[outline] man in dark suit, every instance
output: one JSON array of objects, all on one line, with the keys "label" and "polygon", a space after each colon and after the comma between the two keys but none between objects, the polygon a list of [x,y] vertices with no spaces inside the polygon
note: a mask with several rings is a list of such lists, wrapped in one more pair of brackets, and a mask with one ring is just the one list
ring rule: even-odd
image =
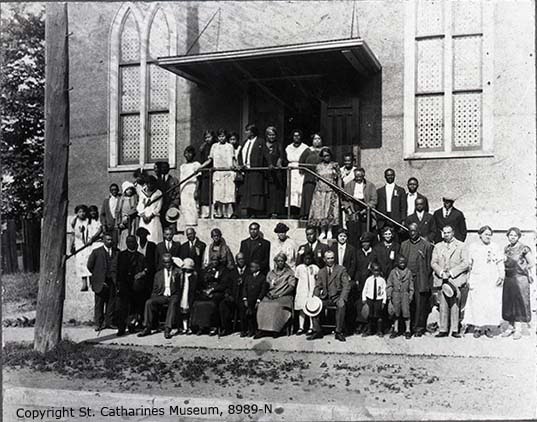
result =
[{"label": "man in dark suit", "polygon": [[174,228],[171,226],[169,226],[164,229],[163,234],[164,239],[163,242],[159,243],[156,248],[156,256],[155,254],[156,268],[157,270],[161,270],[163,267],[163,257],[165,254],[169,254],[173,257],[180,257],[180,252],[181,244],[173,240],[174,232]]},{"label": "man in dark suit", "polygon": [[146,301],[144,312],[144,330],[137,336],[142,337],[150,335],[154,324],[158,315],[159,308],[164,305],[168,305],[165,323],[164,337],[167,339],[171,338],[171,332],[172,326],[176,323],[176,319],[180,298],[179,286],[181,282],[182,273],[178,268],[173,265],[172,257],[170,253],[163,255],[163,268],[156,273],[153,285],[152,297]]},{"label": "man in dark suit", "polygon": [[[346,213],[345,217],[347,228],[349,232],[350,242],[353,246],[358,247],[361,234],[372,229],[367,226],[367,208],[359,204],[344,199],[342,202],[342,207]],[[370,208],[376,208],[378,200],[376,187],[373,183],[365,179],[365,171],[362,167],[354,171],[354,179],[345,185],[344,189],[347,193],[369,205]],[[371,227],[375,224],[376,218],[375,214],[371,212],[370,219]]]},{"label": "man in dark suit", "polygon": [[197,238],[196,232],[192,227],[187,228],[185,233],[188,240],[181,245],[180,250],[179,257],[184,260],[186,258],[190,258],[194,260],[195,266],[195,271],[200,275],[204,255],[206,247],[206,244]]},{"label": "man in dark suit", "polygon": [[238,310],[241,303],[241,297],[244,280],[249,273],[246,263],[245,257],[243,253],[238,253],[235,258],[236,266],[234,269],[226,271],[224,277],[224,296],[222,300],[219,304],[219,311],[221,326],[220,331],[220,335],[223,336],[230,334],[232,332],[232,328],[231,324],[234,313]]},{"label": "man in dark suit", "polygon": [[336,265],[342,265],[346,270],[349,276],[353,277],[355,273],[356,269],[356,249],[351,245],[347,242],[348,238],[348,234],[347,230],[343,229],[339,229],[337,237],[337,242],[333,244],[329,249],[335,253],[336,261]]},{"label": "man in dark suit", "polygon": [[[345,337],[343,333],[344,328],[346,304],[351,286],[351,279],[344,267],[335,263],[336,261],[336,254],[330,250],[325,252],[324,259],[326,263],[325,267],[319,270],[316,283],[313,294],[318,297],[323,301],[323,309],[327,306],[336,306],[336,320],[335,339],[339,341],[346,341]],[[306,338],[312,340],[323,337],[322,330],[320,323],[320,317],[318,316],[312,318],[314,333]]]},{"label": "man in dark suit", "polygon": [[[138,238],[138,250],[145,258],[146,277],[145,282],[145,289],[140,294],[140,300],[145,306],[145,301],[150,297],[152,290],[153,282],[156,271],[156,264],[155,260],[156,256],[156,245],[154,242],[148,241],[149,231],[143,227],[139,227],[136,231],[136,235]],[[142,311],[143,313],[143,306]]]},{"label": "man in dark suit", "polygon": [[264,239],[260,235],[260,225],[256,222],[252,222],[249,226],[249,231],[250,237],[242,241],[240,245],[240,252],[244,254],[247,266],[254,260],[259,263],[261,272],[265,275],[268,274],[270,262],[270,242]]},{"label": "man in dark suit", "polygon": [[256,313],[257,307],[265,295],[268,289],[266,281],[266,276],[261,272],[259,262],[253,260],[249,266],[249,272],[243,277],[242,298],[240,310],[241,328],[241,337],[253,337],[257,330],[256,317]]},{"label": "man in dark suit", "polygon": [[[262,215],[266,210],[265,174],[261,171],[244,171],[244,181],[241,187],[241,207],[249,218],[253,218]],[[270,161],[264,139],[258,137],[258,130],[256,126],[252,124],[248,124],[245,128],[247,139],[239,151],[238,156],[239,167],[245,168],[262,167],[267,166]]]},{"label": "man in dark suit", "polygon": [[464,214],[453,206],[455,200],[453,196],[443,196],[443,207],[435,211],[433,215],[436,227],[435,244],[443,241],[442,230],[445,226],[451,226],[453,229],[455,238],[461,242],[465,241],[467,234],[467,228]]},{"label": "man in dark suit", "polygon": [[118,317],[118,331],[117,336],[125,335],[127,323],[130,332],[134,332],[135,325],[141,318],[145,304],[143,292],[145,290],[146,264],[144,255],[137,251],[137,242],[135,236],[128,236],[126,240],[127,249],[118,253],[117,275]]},{"label": "man in dark suit", "polygon": [[428,200],[425,196],[418,192],[419,183],[417,178],[412,177],[408,179],[407,186],[408,190],[407,194],[407,216],[412,215],[415,211],[415,203],[418,198],[423,199],[425,204],[425,211],[429,213],[429,207]]},{"label": "man in dark suit", "polygon": [[[170,222],[167,221],[165,217],[168,210],[172,207],[178,208],[180,203],[179,180],[173,176],[169,174],[170,168],[169,163],[165,161],[155,162],[154,169],[157,180],[157,187],[163,195],[163,200],[160,214],[161,222],[164,228],[170,226]],[[169,190],[174,187],[176,189]]]},{"label": "man in dark suit", "polygon": [[348,313],[351,313],[350,321],[355,323],[356,327],[356,333],[360,334],[367,329],[368,320],[362,316],[362,309],[364,304],[362,301],[362,292],[367,278],[371,273],[370,269],[372,264],[377,260],[376,254],[373,247],[376,237],[372,232],[364,232],[360,239],[360,246],[358,249],[356,259],[356,271],[353,278],[355,282],[352,287],[349,303],[350,307]]},{"label": "man in dark suit", "polygon": [[[390,168],[385,170],[384,174],[386,182],[385,186],[377,190],[378,201],[377,210],[383,213],[398,223],[402,224],[407,215],[407,209],[406,192],[403,188],[395,184],[395,171]],[[386,224],[393,224],[381,217],[378,217],[378,228],[381,229]]]},{"label": "man in dark suit", "polygon": [[305,253],[308,252],[312,253],[314,258],[314,263],[320,268],[325,266],[324,258],[324,253],[329,249],[328,245],[318,241],[318,228],[313,226],[308,226],[306,229],[306,236],[307,242],[299,247],[298,251],[298,255],[296,263],[297,266],[303,263]]},{"label": "man in dark suit", "polygon": [[99,331],[106,328],[113,328],[115,308],[116,306],[116,286],[117,264],[118,251],[114,246],[112,234],[106,233],[103,237],[104,245],[92,251],[88,259],[87,268],[92,274],[90,278],[91,287],[95,294],[94,322],[96,327],[95,330]]},{"label": "man in dark suit", "polygon": [[111,233],[115,244],[117,245],[118,241],[118,231],[116,223],[116,218],[119,212],[119,208],[120,196],[119,188],[117,184],[114,183],[110,185],[109,190],[110,194],[109,197],[104,200],[100,212],[100,221],[103,227],[103,231],[106,232]]},{"label": "man in dark suit", "polygon": [[425,210],[426,206],[426,199],[422,198],[417,198],[415,202],[415,212],[409,216],[405,220],[405,226],[409,228],[412,223],[416,224],[418,228],[419,235],[424,238],[430,242],[433,242],[435,238],[437,229],[435,220],[432,214],[431,214]]}]

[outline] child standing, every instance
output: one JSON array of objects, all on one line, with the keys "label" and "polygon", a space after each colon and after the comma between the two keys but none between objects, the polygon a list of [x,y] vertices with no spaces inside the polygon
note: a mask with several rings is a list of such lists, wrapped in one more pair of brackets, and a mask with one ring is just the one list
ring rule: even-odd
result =
[{"label": "child standing", "polygon": [[[227,171],[215,171],[213,175],[213,201],[215,209],[215,218],[231,218],[233,211],[233,204],[235,201],[235,173],[232,169]],[[234,147],[227,141],[227,133],[225,129],[219,129],[217,132],[217,138],[218,142],[211,147],[209,157],[212,161],[213,167],[218,168],[231,168],[236,164]]]},{"label": "child standing", "polygon": [[309,320],[309,329],[307,333],[308,335],[313,333],[311,318],[306,316],[303,309],[308,298],[313,297],[313,293],[315,286],[319,267],[314,262],[314,255],[310,252],[305,252],[303,260],[303,264],[298,265],[295,270],[295,276],[298,280],[296,288],[296,292],[294,306],[295,311],[299,312],[298,316],[299,328],[296,334],[297,336],[305,333],[304,329],[306,318]]},{"label": "child standing", "polygon": [[382,322],[383,309],[387,301],[386,290],[386,280],[380,275],[381,271],[380,266],[376,263],[372,263],[372,275],[366,280],[362,294],[362,301],[366,303],[369,309],[368,322],[369,324],[368,335],[373,335],[375,330],[375,323],[376,325],[377,335],[383,338]]},{"label": "child standing", "polygon": [[390,273],[387,282],[386,292],[388,300],[389,313],[393,314],[394,322],[390,338],[394,338],[398,336],[399,330],[399,321],[402,316],[405,323],[405,338],[410,339],[412,335],[410,329],[410,303],[412,300],[414,292],[413,279],[411,271],[407,267],[407,259],[403,256],[397,257],[397,265]]}]

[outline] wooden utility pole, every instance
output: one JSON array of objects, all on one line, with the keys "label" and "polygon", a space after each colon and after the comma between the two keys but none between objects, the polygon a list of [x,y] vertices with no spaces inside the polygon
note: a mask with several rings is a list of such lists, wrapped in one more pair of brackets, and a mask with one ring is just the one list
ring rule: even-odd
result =
[{"label": "wooden utility pole", "polygon": [[60,342],[63,314],[63,305],[65,293],[65,268],[66,232],[68,197],[69,110],[68,69],[68,38],[67,3],[46,3],[46,26],[45,31],[46,53],[45,112],[44,206],[44,217],[41,242],[40,273],[34,344],[34,349],[43,353],[53,348]]}]

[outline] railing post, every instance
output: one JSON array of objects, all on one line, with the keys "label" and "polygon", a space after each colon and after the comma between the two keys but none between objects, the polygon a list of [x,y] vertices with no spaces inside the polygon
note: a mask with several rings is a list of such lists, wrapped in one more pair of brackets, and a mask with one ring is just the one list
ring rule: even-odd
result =
[{"label": "railing post", "polygon": [[211,219],[212,221],[213,215],[213,168],[210,168],[209,171],[209,219]]},{"label": "railing post", "polygon": [[367,206],[366,221],[366,231],[370,232],[371,230],[371,207],[369,206]]},{"label": "railing post", "polygon": [[286,193],[287,199],[287,220],[291,219],[291,170],[289,166],[288,166],[286,170],[287,176],[287,195]]}]

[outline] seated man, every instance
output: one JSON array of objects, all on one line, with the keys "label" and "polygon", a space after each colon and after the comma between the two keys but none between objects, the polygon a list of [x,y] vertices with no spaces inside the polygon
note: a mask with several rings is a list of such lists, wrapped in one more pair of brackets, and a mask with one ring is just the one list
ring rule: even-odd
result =
[{"label": "seated man", "polygon": [[230,334],[233,330],[231,325],[234,314],[238,309],[241,300],[242,288],[245,276],[249,273],[249,271],[246,265],[245,257],[243,253],[238,253],[235,258],[236,264],[236,268],[227,271],[225,278],[224,296],[219,305],[219,311],[221,327],[220,328],[220,335],[223,336]]},{"label": "seated man", "polygon": [[259,262],[254,260],[250,263],[249,272],[244,278],[242,290],[242,301],[240,310],[241,326],[241,337],[254,336],[256,329],[256,311],[259,304],[266,293],[267,289],[266,277],[260,270],[260,266]]},{"label": "seated man", "polygon": [[144,313],[144,330],[137,336],[142,337],[150,335],[154,324],[158,315],[159,308],[164,305],[168,305],[165,324],[164,337],[167,339],[171,338],[171,330],[173,325],[176,321],[176,317],[180,298],[179,293],[179,287],[181,275],[181,270],[174,266],[171,254],[167,253],[162,256],[163,269],[157,272],[155,276],[151,298],[146,301]]},{"label": "seated man", "polygon": [[[345,337],[343,333],[344,328],[346,304],[351,286],[351,280],[345,269],[342,265],[335,264],[336,259],[334,252],[329,250],[323,256],[327,266],[319,270],[316,285],[314,291],[314,295],[320,298],[323,302],[323,309],[327,306],[336,306],[336,323],[335,338],[340,341],[346,341]],[[323,337],[319,316],[313,318],[314,333],[306,338],[309,340],[319,339]]]}]

